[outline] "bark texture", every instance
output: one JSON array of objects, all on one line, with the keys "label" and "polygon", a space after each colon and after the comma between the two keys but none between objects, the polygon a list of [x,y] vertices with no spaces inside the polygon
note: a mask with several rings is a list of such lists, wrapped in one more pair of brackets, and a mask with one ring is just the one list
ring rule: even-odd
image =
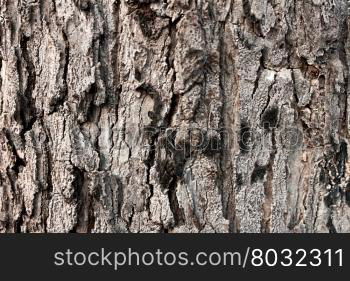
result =
[{"label": "bark texture", "polygon": [[0,232],[217,232],[350,232],[350,185],[349,132],[350,128],[349,71],[350,48],[347,0],[51,0],[0,0]]}]

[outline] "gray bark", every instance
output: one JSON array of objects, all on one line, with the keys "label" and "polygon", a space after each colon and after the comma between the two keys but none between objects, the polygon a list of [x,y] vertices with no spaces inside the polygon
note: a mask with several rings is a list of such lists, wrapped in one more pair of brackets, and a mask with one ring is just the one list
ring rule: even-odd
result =
[{"label": "gray bark", "polygon": [[0,0],[0,232],[217,232],[309,232],[350,232],[349,98],[349,19],[345,0],[54,0]]}]

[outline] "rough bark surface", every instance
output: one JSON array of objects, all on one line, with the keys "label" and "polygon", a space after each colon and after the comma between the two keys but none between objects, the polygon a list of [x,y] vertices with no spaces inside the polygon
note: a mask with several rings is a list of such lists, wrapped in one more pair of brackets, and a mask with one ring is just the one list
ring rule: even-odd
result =
[{"label": "rough bark surface", "polygon": [[350,48],[347,0],[38,0],[0,0],[0,232],[217,232],[350,232],[350,184],[349,133],[350,127],[349,70]]}]

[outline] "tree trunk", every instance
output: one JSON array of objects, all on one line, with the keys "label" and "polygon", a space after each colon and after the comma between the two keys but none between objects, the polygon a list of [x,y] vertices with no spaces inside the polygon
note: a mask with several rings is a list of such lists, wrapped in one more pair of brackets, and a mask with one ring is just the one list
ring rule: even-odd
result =
[{"label": "tree trunk", "polygon": [[350,120],[348,107],[350,45],[347,9],[347,0],[22,0],[0,0],[0,232],[229,232],[350,232],[350,161],[348,157]]}]

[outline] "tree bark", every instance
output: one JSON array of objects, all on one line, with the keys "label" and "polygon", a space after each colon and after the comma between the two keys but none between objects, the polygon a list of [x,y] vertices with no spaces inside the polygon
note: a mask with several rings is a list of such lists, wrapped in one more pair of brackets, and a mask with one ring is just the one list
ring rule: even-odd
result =
[{"label": "tree bark", "polygon": [[349,97],[349,68],[350,50],[347,0],[19,0],[0,0],[0,232],[163,232],[168,233],[191,232],[266,232],[350,232]]}]

